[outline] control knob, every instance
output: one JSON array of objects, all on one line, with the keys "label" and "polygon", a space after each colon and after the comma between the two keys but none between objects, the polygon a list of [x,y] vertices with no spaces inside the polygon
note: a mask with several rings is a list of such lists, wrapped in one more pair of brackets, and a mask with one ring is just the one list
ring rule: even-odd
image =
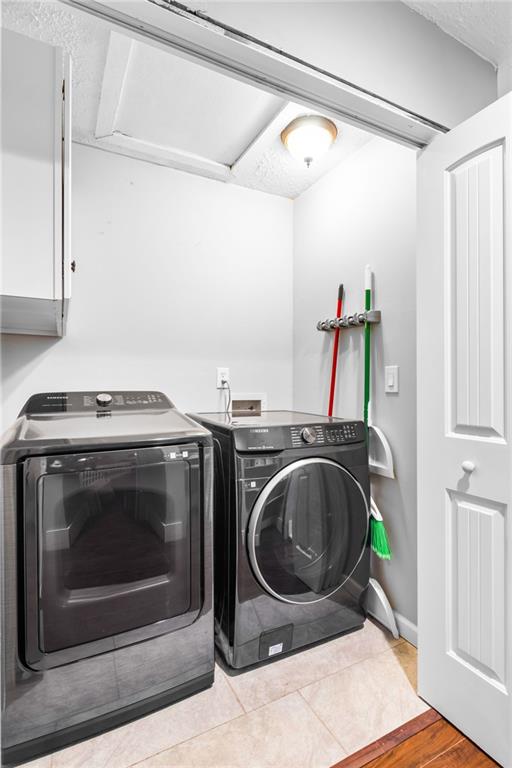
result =
[{"label": "control knob", "polygon": [[314,443],[317,439],[317,435],[316,430],[312,427],[304,427],[301,431],[301,437],[304,442],[310,444]]},{"label": "control knob", "polygon": [[111,394],[106,393],[101,393],[97,395],[96,400],[97,405],[103,407],[107,407],[111,404],[113,399]]}]

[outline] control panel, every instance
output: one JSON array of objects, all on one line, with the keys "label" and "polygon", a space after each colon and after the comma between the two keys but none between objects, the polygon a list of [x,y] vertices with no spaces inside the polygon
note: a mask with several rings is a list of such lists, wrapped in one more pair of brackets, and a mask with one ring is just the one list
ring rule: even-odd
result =
[{"label": "control panel", "polygon": [[312,424],[287,426],[253,427],[240,428],[235,430],[235,444],[238,451],[273,451],[294,448],[321,447],[339,445],[365,441],[366,434],[363,422],[357,421],[350,421],[334,420],[326,424]]},{"label": "control panel", "polygon": [[361,422],[340,421],[331,424],[311,425],[300,427],[290,427],[293,447],[300,447],[306,445],[317,445],[321,446],[326,444],[335,445],[361,441],[365,439],[364,428]]},{"label": "control panel", "polygon": [[358,428],[358,422],[347,422],[339,424],[339,426],[330,426],[325,429],[327,443],[336,444],[355,441],[360,439],[360,431]]},{"label": "control panel", "polygon": [[78,392],[63,392],[41,393],[32,396],[21,411],[20,415],[27,414],[35,415],[64,412],[108,412],[150,410],[168,409],[174,406],[163,393],[154,391],[102,391],[98,392],[86,391]]}]

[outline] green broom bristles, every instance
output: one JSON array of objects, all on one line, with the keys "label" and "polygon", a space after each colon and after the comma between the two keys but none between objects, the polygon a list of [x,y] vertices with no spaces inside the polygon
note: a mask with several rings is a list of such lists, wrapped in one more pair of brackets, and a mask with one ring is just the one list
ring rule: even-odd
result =
[{"label": "green broom bristles", "polygon": [[390,560],[392,556],[392,552],[390,547],[386,530],[384,523],[381,521],[376,520],[373,516],[371,519],[371,547],[377,556],[386,560]]}]

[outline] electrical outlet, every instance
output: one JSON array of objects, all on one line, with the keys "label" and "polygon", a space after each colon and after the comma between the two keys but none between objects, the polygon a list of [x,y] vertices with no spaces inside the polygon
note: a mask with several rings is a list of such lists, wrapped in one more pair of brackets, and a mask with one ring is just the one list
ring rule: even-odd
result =
[{"label": "electrical outlet", "polygon": [[217,386],[216,384],[217,389],[223,389],[227,388],[227,384],[225,382],[223,385],[223,381],[228,383],[230,383],[229,372],[229,368],[225,367],[217,367]]}]

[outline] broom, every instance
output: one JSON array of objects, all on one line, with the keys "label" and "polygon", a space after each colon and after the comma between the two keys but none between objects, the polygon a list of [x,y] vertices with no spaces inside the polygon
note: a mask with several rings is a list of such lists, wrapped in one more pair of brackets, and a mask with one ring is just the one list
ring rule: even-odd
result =
[{"label": "broom", "polygon": [[[371,547],[377,556],[383,559],[390,560],[392,555],[386,530],[382,516],[372,497],[371,500],[370,508],[371,514]],[[364,422],[368,432],[370,397],[370,363],[371,357],[370,352],[371,330],[371,325],[365,321],[365,332],[364,355],[365,363],[364,386]],[[370,312],[372,301],[372,274],[370,266],[368,264],[365,269],[365,310]]]},{"label": "broom", "polygon": [[[336,376],[340,330],[338,326],[334,333],[334,337],[332,361],[331,374],[330,389],[328,411],[328,416],[332,417],[333,413],[336,384]],[[343,300],[343,284],[340,284],[339,286],[336,313],[336,317],[340,318],[342,314]]]},{"label": "broom", "polygon": [[392,552],[390,547],[386,529],[383,520],[382,516],[372,497],[371,500],[371,548],[380,559],[390,560],[392,556]]}]

